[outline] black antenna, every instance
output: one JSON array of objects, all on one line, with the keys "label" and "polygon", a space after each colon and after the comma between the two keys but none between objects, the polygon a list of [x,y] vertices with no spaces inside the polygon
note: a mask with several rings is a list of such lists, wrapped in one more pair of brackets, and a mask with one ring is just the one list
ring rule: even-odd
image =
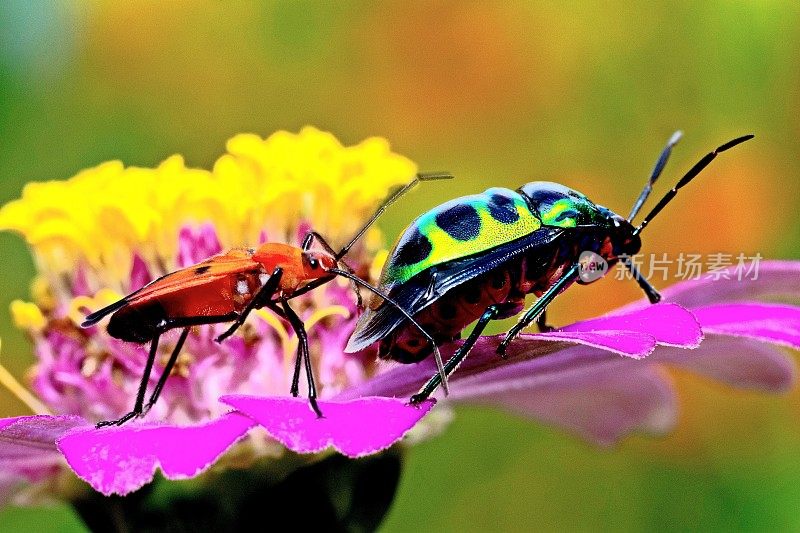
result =
[{"label": "black antenna", "polygon": [[735,146],[753,138],[754,134],[749,134],[734,139],[720,146],[706,155],[692,167],[664,197],[657,204],[634,231],[632,235],[638,235],[649,223],[676,195],[678,190],[685,186],[693,179],[717,157],[717,155]]},{"label": "black antenna", "polygon": [[447,374],[444,367],[440,351],[434,339],[409,313],[392,298],[379,289],[371,285],[357,276],[345,270],[334,268],[330,268],[328,272],[344,277],[365,288],[383,299],[403,315],[413,326],[419,330],[432,346],[435,361],[445,395],[449,395],[449,390],[447,382]]},{"label": "black antenna", "polygon": [[636,216],[650,194],[653,186],[656,181],[661,174],[671,154],[673,148],[679,141],[683,135],[682,131],[678,130],[671,136],[656,162],[649,179],[647,183],[637,199],[627,219],[631,223],[633,219]]},{"label": "black antenna", "polygon": [[372,216],[354,236],[334,257],[338,261],[347,254],[352,247],[364,234],[387,208],[398,199],[417,185],[420,181],[430,181],[446,179],[454,179],[453,175],[447,172],[431,172],[427,173],[418,173],[412,181],[397,190],[388,197],[381,205]]}]

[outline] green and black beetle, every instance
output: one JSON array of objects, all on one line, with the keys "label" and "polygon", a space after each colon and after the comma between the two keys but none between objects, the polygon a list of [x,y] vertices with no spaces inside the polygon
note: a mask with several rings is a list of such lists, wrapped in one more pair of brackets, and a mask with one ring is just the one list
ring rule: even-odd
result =
[{"label": "green and black beetle", "polygon": [[[526,294],[532,293],[540,297],[508,332],[498,348],[498,353],[504,355],[508,345],[520,331],[535,320],[542,330],[546,330],[545,310],[557,295],[573,283],[588,283],[601,276],[585,279],[581,274],[581,256],[595,254],[607,262],[609,268],[621,260],[653,303],[660,301],[660,294],[641,276],[629,258],[641,249],[640,234],[650,221],[670,202],[680,188],[686,185],[719,154],[753,137],[747,134],[727,142],[705,156],[690,169],[636,227],[631,222],[644,203],[681,134],[676,131],[660,155],[648,181],[627,218],[596,204],[579,192],[559,184],[548,182],[531,182],[514,191],[503,188],[492,188],[479,195],[466,196],[445,203],[418,217],[404,232],[391,252],[382,273],[379,288],[410,314],[440,344],[458,339],[465,327],[477,319],[475,327],[465,342],[445,365],[445,375],[452,373],[473,346],[489,321],[513,316],[523,311]],[[431,354],[431,347],[397,310],[374,297],[370,306],[360,318],[346,350],[353,353],[380,340],[379,356],[405,363],[419,362]],[[412,399],[412,404],[426,400],[442,381],[441,374],[435,374]]]}]

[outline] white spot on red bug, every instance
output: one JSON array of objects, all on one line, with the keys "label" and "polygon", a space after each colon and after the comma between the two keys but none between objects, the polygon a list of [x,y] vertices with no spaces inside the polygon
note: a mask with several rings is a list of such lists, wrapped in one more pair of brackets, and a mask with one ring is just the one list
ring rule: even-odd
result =
[{"label": "white spot on red bug", "polygon": [[249,293],[249,289],[247,281],[243,279],[241,279],[237,281],[236,285],[236,289],[237,293],[241,295],[245,295]]}]

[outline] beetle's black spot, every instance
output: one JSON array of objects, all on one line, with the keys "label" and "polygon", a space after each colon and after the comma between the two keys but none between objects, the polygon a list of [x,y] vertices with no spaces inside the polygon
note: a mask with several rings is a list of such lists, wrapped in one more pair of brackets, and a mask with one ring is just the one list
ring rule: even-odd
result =
[{"label": "beetle's black spot", "polygon": [[556,217],[555,222],[558,223],[570,218],[577,218],[579,214],[576,210],[568,209],[563,211]]},{"label": "beetle's black spot", "polygon": [[206,273],[211,267],[211,265],[203,265],[205,266],[200,266],[196,268],[195,267],[194,273],[198,275],[200,275]]},{"label": "beetle's black spot", "polygon": [[538,190],[530,192],[529,196],[531,203],[535,206],[541,206],[544,208],[548,208],[560,200],[568,198],[568,195],[560,191],[544,190]]},{"label": "beetle's black spot", "polygon": [[417,229],[414,229],[412,233],[402,240],[397,250],[394,261],[397,266],[408,266],[416,264],[428,257],[433,249],[430,240]]},{"label": "beetle's black spot", "polygon": [[512,198],[498,194],[492,195],[488,204],[490,215],[496,220],[505,224],[510,224],[516,222],[520,217]]},{"label": "beetle's black spot", "polygon": [[479,235],[480,229],[480,218],[477,211],[472,205],[466,204],[458,204],[436,215],[436,224],[453,238],[460,241],[466,241],[474,239]]}]

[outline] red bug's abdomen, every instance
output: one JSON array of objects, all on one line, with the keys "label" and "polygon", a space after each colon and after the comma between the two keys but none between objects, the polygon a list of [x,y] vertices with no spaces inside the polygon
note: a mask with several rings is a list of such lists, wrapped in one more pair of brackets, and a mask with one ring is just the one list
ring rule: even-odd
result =
[{"label": "red bug's abdomen", "polygon": [[242,273],[237,275],[217,279],[199,286],[191,286],[134,302],[115,312],[111,317],[107,330],[112,337],[131,342],[146,342],[169,327],[170,319],[184,318],[183,319],[232,316],[242,311],[261,285],[258,274]]}]

